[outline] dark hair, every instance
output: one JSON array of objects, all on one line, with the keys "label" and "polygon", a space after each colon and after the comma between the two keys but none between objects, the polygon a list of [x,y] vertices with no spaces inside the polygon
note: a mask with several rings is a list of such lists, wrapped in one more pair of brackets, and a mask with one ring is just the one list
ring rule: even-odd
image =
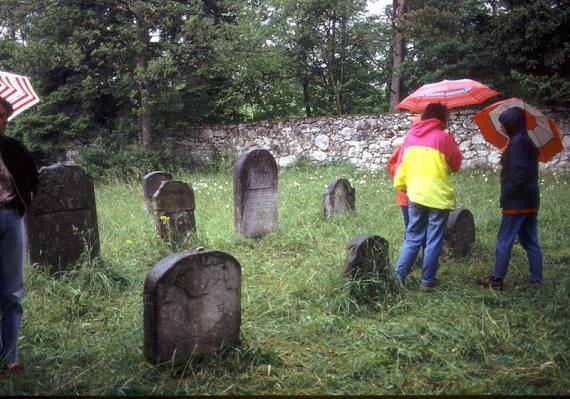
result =
[{"label": "dark hair", "polygon": [[12,104],[5,99],[1,97],[0,98],[0,104],[4,106],[5,107],[8,114],[7,117],[11,116],[13,114],[14,110]]},{"label": "dark hair", "polygon": [[427,105],[427,106],[423,112],[422,111],[421,119],[424,120],[435,118],[445,123],[448,117],[448,110],[447,106],[441,103],[431,103]]}]

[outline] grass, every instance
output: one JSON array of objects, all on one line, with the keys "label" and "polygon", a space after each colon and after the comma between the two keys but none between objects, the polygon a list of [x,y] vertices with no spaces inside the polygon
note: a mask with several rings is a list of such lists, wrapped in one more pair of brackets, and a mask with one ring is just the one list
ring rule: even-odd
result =
[{"label": "grass", "polygon": [[[415,268],[402,290],[391,289],[380,280],[377,294],[367,300],[350,295],[351,287],[340,279],[349,239],[361,233],[379,234],[389,242],[392,268],[401,246],[402,220],[389,177],[384,173],[370,173],[341,164],[323,167],[303,165],[279,171],[279,230],[256,241],[237,236],[234,230],[231,171],[174,173],[174,177],[192,183],[195,191],[197,235],[174,249],[157,239],[152,218],[144,210],[141,182],[112,180],[97,184],[96,191],[102,255],[94,262],[85,261],[74,271],[55,277],[36,264],[26,269],[25,317],[22,330],[20,352],[27,371],[22,375],[3,375],[0,381],[0,395],[143,395],[202,394],[233,395],[258,394],[529,394],[570,394],[570,294],[570,248],[568,244],[570,220],[564,207],[570,195],[570,175],[541,173],[542,204],[539,219],[539,234],[544,253],[545,281],[540,288],[528,284],[528,266],[523,249],[515,245],[504,292],[480,288],[472,282],[476,275],[489,273],[494,257],[494,242],[500,219],[498,204],[499,181],[497,174],[489,170],[463,172],[453,177],[458,197],[473,214],[478,235],[471,256],[457,259],[444,252],[438,274],[439,289],[430,293],[418,289],[419,270]],[[143,358],[143,281],[154,264],[173,251],[201,246],[221,250],[233,255],[242,265],[242,341],[239,347],[226,349],[205,359],[188,362],[184,368],[151,365]],[[322,217],[321,198],[327,184],[338,177],[348,178],[356,189],[356,213],[327,221]]]}]

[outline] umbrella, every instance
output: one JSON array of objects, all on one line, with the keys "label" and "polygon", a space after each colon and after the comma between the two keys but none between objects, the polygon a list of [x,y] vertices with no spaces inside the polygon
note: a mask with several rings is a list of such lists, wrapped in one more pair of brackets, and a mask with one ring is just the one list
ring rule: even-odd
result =
[{"label": "umbrella", "polygon": [[453,108],[463,106],[477,104],[481,103],[490,98],[500,93],[476,81],[469,79],[461,79],[459,80],[444,80],[440,82],[424,85],[418,89],[395,106],[398,108],[403,108],[412,111],[419,111],[424,110],[429,103],[443,103],[449,108]]},{"label": "umbrella", "polygon": [[0,71],[0,96],[9,102],[12,106],[14,111],[8,120],[10,120],[20,113],[39,102],[39,98],[32,87],[28,77],[6,72]]},{"label": "umbrella", "polygon": [[503,148],[508,142],[508,136],[502,132],[499,117],[504,111],[512,107],[518,107],[524,110],[527,122],[527,127],[529,136],[539,150],[539,161],[543,162],[547,162],[557,154],[563,150],[562,142],[556,125],[554,121],[532,106],[517,98],[511,98],[497,102],[483,109],[474,116],[474,121],[478,126],[484,137],[489,143],[498,148]]}]

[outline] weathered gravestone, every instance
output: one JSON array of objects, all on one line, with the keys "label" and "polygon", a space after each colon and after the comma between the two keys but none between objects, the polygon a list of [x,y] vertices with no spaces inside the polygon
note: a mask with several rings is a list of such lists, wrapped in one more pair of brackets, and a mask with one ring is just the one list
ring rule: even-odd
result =
[{"label": "weathered gravestone", "polygon": [[172,175],[169,173],[161,171],[156,171],[147,174],[143,178],[143,188],[145,209],[150,213],[153,214],[152,203],[152,197],[160,185],[162,181],[167,181],[172,180]]},{"label": "weathered gravestone", "polygon": [[361,234],[349,240],[347,247],[347,256],[343,273],[343,277],[350,278],[356,280],[366,278],[377,277],[385,274],[387,268],[389,263],[389,246],[387,241],[383,238],[377,235]]},{"label": "weathered gravestone", "polygon": [[98,256],[100,247],[97,220],[94,186],[92,178],[79,166],[72,163],[63,163],[41,168],[39,172],[39,181],[38,188],[29,210],[26,214],[26,224],[28,239],[28,249],[30,262],[49,265],[53,272],[71,268],[79,259],[87,248],[90,259]]},{"label": "weathered gravestone", "polygon": [[235,224],[237,232],[249,238],[256,238],[276,230],[278,226],[278,198],[277,194],[278,180],[277,164],[273,156],[266,150],[250,150],[249,152],[242,154],[236,162],[234,169],[234,212]]},{"label": "weathered gravestone", "polygon": [[328,185],[322,199],[323,211],[324,216],[327,217],[343,214],[347,212],[355,210],[355,189],[351,186],[349,181],[341,178],[335,180]]},{"label": "weathered gravestone", "polygon": [[149,361],[156,364],[174,359],[175,363],[180,364],[192,356],[198,356],[214,352],[223,347],[237,344],[239,340],[241,317],[241,267],[237,260],[224,252],[208,249],[178,252],[160,260],[149,272],[144,282],[144,354]]},{"label": "weathered gravestone", "polygon": [[471,212],[464,208],[458,208],[450,212],[448,219],[444,240],[445,244],[449,246],[452,254],[456,256],[465,256],[470,253],[472,246],[475,241],[475,225],[473,216]]},{"label": "weathered gravestone", "polygon": [[191,185],[180,181],[171,181],[162,181],[160,185],[153,195],[152,200],[152,206],[154,210],[155,225],[159,236],[163,239],[175,242],[181,242],[191,232],[196,232],[195,218],[194,214],[195,206],[194,192]]}]

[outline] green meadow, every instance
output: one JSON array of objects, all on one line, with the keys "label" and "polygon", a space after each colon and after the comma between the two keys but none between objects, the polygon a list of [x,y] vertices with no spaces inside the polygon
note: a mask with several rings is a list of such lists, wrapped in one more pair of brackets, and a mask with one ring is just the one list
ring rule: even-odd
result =
[{"label": "green meadow", "polygon": [[[389,242],[391,269],[402,245],[403,223],[389,176],[384,172],[361,171],[343,163],[320,167],[303,162],[279,172],[279,230],[256,241],[238,236],[234,229],[232,169],[225,167],[173,173],[175,179],[192,183],[195,192],[197,234],[173,247],[157,239],[153,218],[144,210],[141,180],[112,178],[96,182],[97,209],[102,253],[95,261],[82,261],[74,270],[53,276],[41,265],[26,265],[25,314],[21,333],[20,356],[26,370],[20,375],[0,374],[0,395],[235,395],[258,394],[284,395],[521,394],[570,394],[570,219],[567,206],[570,195],[570,174],[540,172],[541,206],[539,217],[539,235],[544,254],[545,280],[541,286],[531,286],[528,280],[528,263],[520,245],[515,245],[504,291],[496,291],[474,285],[474,277],[491,272],[496,234],[500,220],[498,173],[488,169],[464,171],[452,177],[458,198],[474,215],[477,237],[470,255],[459,259],[444,251],[438,273],[439,289],[424,293],[418,285],[419,268],[415,267],[402,289],[379,280],[374,291],[354,296],[354,287],[341,279],[349,239],[361,233],[379,234]],[[175,368],[172,364],[152,365],[143,357],[143,285],[146,274],[159,260],[173,252],[198,247],[212,248],[232,254],[242,265],[241,344]],[[322,194],[330,180],[346,177],[356,190],[356,212],[337,218],[322,218]]]}]

